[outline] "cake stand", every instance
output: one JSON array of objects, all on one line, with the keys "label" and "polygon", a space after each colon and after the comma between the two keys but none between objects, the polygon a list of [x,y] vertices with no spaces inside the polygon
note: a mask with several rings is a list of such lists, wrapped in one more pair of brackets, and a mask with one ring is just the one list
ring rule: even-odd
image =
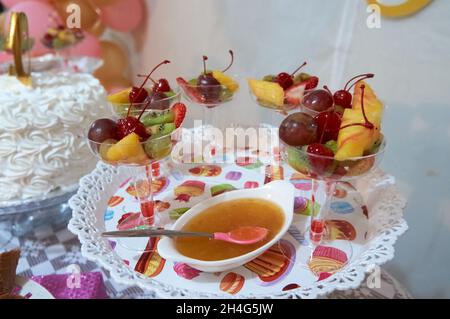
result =
[{"label": "cake stand", "polygon": [[55,190],[44,196],[35,197],[24,200],[16,200],[5,202],[0,202],[0,248],[4,245],[8,243],[12,236],[22,236],[31,231],[37,226],[52,223],[50,224],[58,225],[67,223],[71,215],[71,211],[68,205],[68,201],[76,192],[78,188],[77,184]]}]

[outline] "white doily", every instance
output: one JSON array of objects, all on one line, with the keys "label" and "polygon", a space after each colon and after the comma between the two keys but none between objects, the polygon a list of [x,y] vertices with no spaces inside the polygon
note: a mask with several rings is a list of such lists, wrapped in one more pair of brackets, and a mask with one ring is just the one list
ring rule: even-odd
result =
[{"label": "white doily", "polygon": [[[392,177],[377,171],[358,182],[357,188],[364,196],[364,190],[372,188],[369,197],[363,199],[370,204],[369,234],[370,238],[365,245],[365,251],[334,275],[323,280],[295,289],[268,295],[255,295],[251,294],[232,296],[225,294],[208,294],[197,291],[181,289],[166,283],[151,279],[135,271],[126,265],[123,261],[112,249],[107,240],[103,239],[100,235],[105,229],[103,218],[103,214],[107,206],[108,199],[113,196],[118,186],[127,176],[127,172],[99,162],[94,171],[81,179],[78,193],[72,197],[69,203],[73,211],[73,216],[68,227],[70,231],[77,235],[81,243],[81,251],[84,256],[93,261],[98,263],[110,272],[113,279],[119,283],[129,285],[137,285],[142,288],[155,292],[161,298],[209,298],[213,297],[222,298],[244,297],[251,298],[316,298],[336,290],[354,289],[360,286],[366,275],[376,265],[382,265],[394,257],[394,244],[399,236],[405,232],[408,228],[406,221],[402,218],[406,200],[399,192],[394,184]],[[375,187],[386,183],[385,187]]]}]

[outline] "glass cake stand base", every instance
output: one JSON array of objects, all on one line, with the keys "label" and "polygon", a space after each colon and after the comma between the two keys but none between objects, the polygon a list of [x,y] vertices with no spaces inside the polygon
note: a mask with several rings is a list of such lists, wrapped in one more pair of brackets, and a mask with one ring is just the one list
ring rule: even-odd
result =
[{"label": "glass cake stand base", "polygon": [[45,225],[60,226],[65,227],[71,217],[71,210],[68,204],[68,200],[77,192],[78,184],[64,189],[60,189],[52,192],[45,196],[25,200],[6,203],[2,202],[0,205],[0,248],[5,245],[10,241],[12,236],[17,237],[21,237],[25,236],[31,232],[36,228]]},{"label": "glass cake stand base", "polygon": [[11,232],[8,228],[8,223],[3,223],[5,222],[0,221],[0,252],[4,250],[2,249],[7,246],[10,242],[12,240],[13,236]]}]

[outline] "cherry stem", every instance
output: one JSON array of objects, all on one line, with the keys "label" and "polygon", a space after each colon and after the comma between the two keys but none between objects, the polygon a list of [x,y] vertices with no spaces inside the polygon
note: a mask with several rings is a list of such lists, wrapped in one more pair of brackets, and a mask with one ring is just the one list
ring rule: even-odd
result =
[{"label": "cherry stem", "polygon": [[204,55],[203,58],[204,75],[207,75],[206,68],[206,62],[208,59],[208,57]]},{"label": "cherry stem", "polygon": [[325,85],[323,87],[333,98],[333,95],[331,91],[328,87],[329,86]]},{"label": "cherry stem", "polygon": [[222,71],[220,72],[224,73],[233,65],[234,59],[234,54],[232,50],[229,50],[229,55],[230,53],[231,59],[230,64]]},{"label": "cherry stem", "polygon": [[369,129],[374,129],[375,126],[369,121],[366,115],[365,111],[364,102],[365,86],[363,83],[360,88],[361,88],[362,91],[361,96],[361,108],[365,123],[355,123],[346,125],[340,128],[342,129],[353,126],[361,126],[365,127]]},{"label": "cherry stem", "polygon": [[365,90],[365,86],[363,83],[360,88],[361,88],[362,92],[361,93],[361,107],[363,116],[367,125],[369,125],[373,128],[374,126],[368,119],[365,112],[364,101]]},{"label": "cherry stem", "polygon": [[[344,88],[345,91],[347,91],[351,89],[356,83],[367,78],[373,78],[374,76],[374,74],[368,73],[366,74],[361,74],[354,77],[349,80],[346,84]],[[347,87],[351,82],[355,80],[355,79],[359,79],[358,81],[357,81],[353,84],[347,89]],[[362,78],[360,79],[358,78]]]},{"label": "cherry stem", "polygon": [[[138,77],[147,77],[147,75],[143,74],[138,74]],[[155,84],[157,84],[157,83],[154,79],[150,77],[149,79]]]},{"label": "cherry stem", "polygon": [[148,107],[151,103],[151,100],[149,100],[147,101],[145,106],[141,112],[138,117],[139,122],[140,120],[140,119],[145,112]]},{"label": "cherry stem", "polygon": [[302,65],[297,68],[292,74],[291,72],[291,77],[295,75],[298,71],[306,65],[307,65],[307,64],[306,60]]},{"label": "cherry stem", "polygon": [[[153,68],[149,74],[148,74],[143,82],[139,88],[138,93],[137,95],[139,96],[142,91],[143,90],[146,83],[147,83],[151,76],[153,72],[161,66],[161,65],[170,63],[170,61],[168,60],[164,60]],[[133,100],[131,100],[129,108],[127,113],[127,117],[129,117],[133,104]]]},{"label": "cherry stem", "polygon": [[325,132],[328,125],[329,117],[328,115],[327,118],[321,134],[320,140],[320,144],[322,144]]},{"label": "cherry stem", "polygon": [[340,128],[341,130],[352,126],[362,126],[369,129],[374,129],[373,124],[369,123],[351,123],[353,124],[349,124],[344,126]]}]

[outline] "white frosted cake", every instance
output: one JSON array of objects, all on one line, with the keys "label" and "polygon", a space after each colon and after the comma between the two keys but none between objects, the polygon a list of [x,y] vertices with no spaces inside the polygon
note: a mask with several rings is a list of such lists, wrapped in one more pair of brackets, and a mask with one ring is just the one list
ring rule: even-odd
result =
[{"label": "white frosted cake", "polygon": [[53,191],[67,188],[77,184],[78,180],[95,166],[96,160],[91,154],[86,143],[86,132],[91,122],[100,117],[105,117],[107,110],[106,92],[97,79],[90,74],[58,73],[51,73],[36,73],[32,75],[33,88],[24,86],[14,77],[6,75],[0,76],[0,204],[13,200],[23,200],[48,194]]}]

